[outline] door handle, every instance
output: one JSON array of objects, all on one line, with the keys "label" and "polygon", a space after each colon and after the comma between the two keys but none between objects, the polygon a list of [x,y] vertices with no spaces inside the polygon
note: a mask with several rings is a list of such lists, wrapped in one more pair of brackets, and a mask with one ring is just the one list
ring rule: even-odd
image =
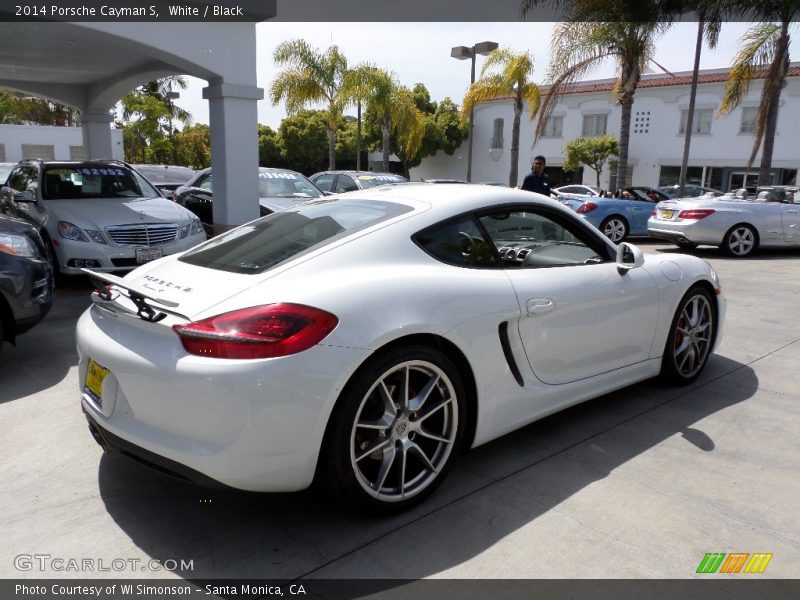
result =
[{"label": "door handle", "polygon": [[535,298],[527,301],[526,305],[528,316],[534,316],[543,314],[551,311],[556,308],[556,304],[552,299],[546,298]]}]

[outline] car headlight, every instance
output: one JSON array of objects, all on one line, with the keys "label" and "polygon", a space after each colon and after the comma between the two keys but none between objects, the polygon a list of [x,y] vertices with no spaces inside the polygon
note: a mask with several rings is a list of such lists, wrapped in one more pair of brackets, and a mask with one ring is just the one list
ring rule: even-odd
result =
[{"label": "car headlight", "polygon": [[191,223],[189,223],[181,226],[179,232],[179,239],[181,239],[185,238],[188,234],[191,227]]},{"label": "car headlight", "polygon": [[20,235],[4,233],[0,233],[0,252],[18,256],[29,257],[39,256],[35,245],[30,238],[24,235]]},{"label": "car headlight", "polygon": [[62,221],[58,221],[58,230],[61,237],[71,240],[85,242],[89,242],[88,238],[80,228],[70,222]]},{"label": "car headlight", "polygon": [[194,218],[191,224],[191,228],[190,235],[193,235],[204,232],[204,229],[202,223],[199,218]]},{"label": "car headlight", "polygon": [[85,230],[85,232],[93,242],[100,244],[107,244],[106,240],[100,232],[96,230],[89,230]]}]

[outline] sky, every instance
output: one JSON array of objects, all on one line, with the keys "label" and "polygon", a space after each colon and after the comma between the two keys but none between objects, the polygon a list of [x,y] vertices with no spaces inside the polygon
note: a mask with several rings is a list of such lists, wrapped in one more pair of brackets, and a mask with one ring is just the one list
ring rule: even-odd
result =
[{"label": "sky", "polygon": [[[270,84],[278,71],[272,59],[275,46],[286,40],[302,38],[321,51],[334,44],[339,46],[351,66],[368,62],[394,73],[402,84],[410,88],[419,82],[424,83],[435,102],[449,97],[459,105],[469,85],[470,61],[450,58],[450,49],[455,46],[469,46],[482,41],[493,41],[505,48],[532,53],[535,69],[532,79],[539,83],[543,82],[549,61],[551,33],[556,23],[401,23],[379,22],[337,23],[309,23],[263,22],[256,25],[258,65],[257,85],[265,90],[265,99],[258,102],[258,122],[276,129],[286,114],[282,105],[273,106],[267,98]],[[677,23],[657,43],[656,62],[673,73],[692,70],[697,30],[697,23]],[[735,56],[740,38],[750,25],[744,23],[728,23],[723,26],[717,47],[713,51],[704,45],[701,57],[701,69],[724,68],[729,66]],[[188,76],[188,87],[175,103],[190,112],[196,122],[208,123],[208,106],[200,93],[208,82]],[[608,61],[588,75],[587,80],[615,77],[614,61]],[[796,44],[792,46],[791,61],[800,61],[800,48]],[[480,71],[483,57],[477,56],[476,78]],[[655,72],[663,72],[655,65],[651,65]]]}]

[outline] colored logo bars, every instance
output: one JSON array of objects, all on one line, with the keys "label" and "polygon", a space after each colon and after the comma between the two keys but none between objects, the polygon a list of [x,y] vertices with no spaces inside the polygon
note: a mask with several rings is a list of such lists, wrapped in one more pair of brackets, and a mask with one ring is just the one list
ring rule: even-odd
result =
[{"label": "colored logo bars", "polygon": [[706,553],[704,557],[697,568],[696,573],[706,574],[721,573],[725,574],[752,573],[763,573],[773,556],[773,553],[728,553]]}]

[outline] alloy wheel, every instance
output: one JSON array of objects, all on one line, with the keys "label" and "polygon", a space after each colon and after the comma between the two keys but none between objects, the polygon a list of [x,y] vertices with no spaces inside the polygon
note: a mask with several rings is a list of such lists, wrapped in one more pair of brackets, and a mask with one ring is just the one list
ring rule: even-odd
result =
[{"label": "alloy wheel", "polygon": [[619,243],[623,241],[627,235],[627,226],[620,218],[613,218],[606,221],[603,226],[603,234],[613,242],[615,243]]},{"label": "alloy wheel", "polygon": [[675,329],[673,344],[673,358],[675,369],[680,376],[688,380],[698,374],[705,364],[712,344],[714,329],[713,313],[710,301],[704,293],[696,293],[683,304]]}]

